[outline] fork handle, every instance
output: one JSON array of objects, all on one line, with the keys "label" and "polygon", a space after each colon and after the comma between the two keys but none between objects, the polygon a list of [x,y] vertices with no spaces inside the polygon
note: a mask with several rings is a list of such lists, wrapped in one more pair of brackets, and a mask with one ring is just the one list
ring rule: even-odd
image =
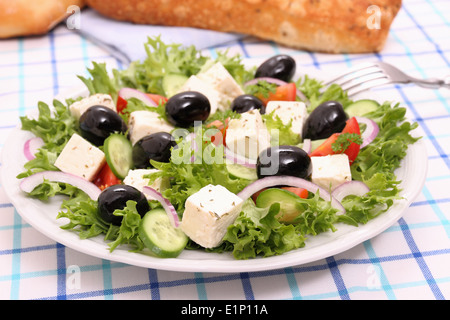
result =
[{"label": "fork handle", "polygon": [[450,89],[450,76],[447,76],[443,79],[432,78],[430,79],[411,79],[411,82],[416,84],[422,87],[432,89],[438,89],[442,87],[444,87],[448,89]]}]

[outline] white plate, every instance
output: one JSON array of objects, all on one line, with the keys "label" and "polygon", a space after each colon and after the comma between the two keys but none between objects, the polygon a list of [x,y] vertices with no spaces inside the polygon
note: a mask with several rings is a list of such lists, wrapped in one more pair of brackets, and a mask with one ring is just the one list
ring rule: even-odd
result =
[{"label": "white plate", "polygon": [[[22,148],[26,140],[32,137],[31,133],[16,128],[12,131],[3,148],[2,157],[2,175],[3,187],[8,196],[22,218],[34,228],[50,238],[64,245],[80,252],[100,258],[142,267],[183,272],[247,272],[269,270],[308,263],[340,253],[353,247],[379,234],[398,221],[414,199],[421,191],[425,181],[427,170],[427,155],[424,143],[420,140],[409,148],[400,168],[396,172],[398,179],[402,180],[401,186],[402,190],[401,195],[404,199],[392,206],[389,211],[359,227],[354,227],[343,224],[338,225],[336,232],[326,232],[307,240],[304,248],[291,251],[279,256],[246,260],[236,260],[228,253],[220,254],[197,251],[185,250],[177,258],[163,259],[140,253],[133,253],[124,248],[120,247],[111,253],[102,236],[84,240],[80,239],[77,233],[63,230],[59,227],[68,221],[64,219],[56,220],[56,215],[60,211],[61,197],[57,196],[46,203],[28,197],[19,189],[19,180],[15,177],[24,170],[23,166],[26,161]],[[77,88],[65,94],[64,97],[76,97],[87,92],[83,89]],[[359,97],[377,99],[374,94],[369,92]],[[316,70],[307,73],[313,76],[320,76]]]}]

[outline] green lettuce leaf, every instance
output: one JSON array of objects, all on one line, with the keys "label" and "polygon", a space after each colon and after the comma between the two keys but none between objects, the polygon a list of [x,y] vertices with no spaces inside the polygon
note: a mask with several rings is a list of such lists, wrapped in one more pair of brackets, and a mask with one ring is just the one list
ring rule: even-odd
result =
[{"label": "green lettuce leaf", "polygon": [[280,145],[296,145],[301,142],[301,136],[297,134],[292,131],[292,120],[285,126],[282,121],[278,116],[274,114],[275,110],[270,113],[271,114],[267,114],[261,115],[271,136],[271,145],[275,146]]},{"label": "green lettuce leaf", "polygon": [[268,208],[258,208],[250,198],[244,202],[241,214],[239,215],[234,224],[229,227],[224,238],[224,243],[214,251],[232,251],[233,256],[237,259],[245,259],[254,258],[258,256],[267,257],[281,254],[291,250],[303,247],[305,244],[305,238],[293,225],[280,223],[275,216],[277,215],[280,209],[279,203],[275,203]]},{"label": "green lettuce leaf", "polygon": [[35,136],[43,139],[44,145],[37,153],[35,159],[31,160],[24,165],[26,171],[18,175],[19,179],[40,171],[53,170],[58,170],[53,164],[67,142],[78,129],[78,122],[72,117],[68,106],[57,100],[53,100],[53,110],[45,102],[38,102],[38,109],[39,113],[37,118],[30,117],[26,116],[20,117],[21,125],[21,129],[32,132]]}]

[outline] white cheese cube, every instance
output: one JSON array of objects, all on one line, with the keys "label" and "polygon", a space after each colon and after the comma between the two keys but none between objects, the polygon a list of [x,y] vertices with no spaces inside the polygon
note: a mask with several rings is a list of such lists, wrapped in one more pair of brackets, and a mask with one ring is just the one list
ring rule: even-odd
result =
[{"label": "white cheese cube", "polygon": [[291,131],[301,136],[303,128],[304,123],[308,115],[305,103],[297,101],[270,101],[266,107],[266,114],[272,114],[272,111],[274,116],[278,116],[284,125],[291,123]]},{"label": "white cheese cube", "polygon": [[[151,184],[149,184],[151,179],[143,177],[148,175],[159,171],[156,169],[135,169],[129,171],[126,177],[124,178],[123,183],[134,187],[142,192],[144,186],[148,186],[154,189],[159,192],[162,192],[168,185],[164,182],[162,178],[158,178]],[[149,200],[154,200],[150,195],[145,194]]]},{"label": "white cheese cube", "polygon": [[64,172],[78,176],[90,181],[94,179],[105,163],[105,155],[101,150],[77,134],[74,134],[69,140],[56,160],[54,164],[57,168]]},{"label": "white cheese cube", "polygon": [[260,152],[270,147],[270,135],[263,121],[259,110],[255,109],[241,114],[241,119],[232,119],[229,123],[226,136],[226,144],[229,149],[235,153],[236,153],[250,159],[257,159]]},{"label": "white cheese cube", "polygon": [[71,105],[69,107],[71,114],[74,118],[79,119],[84,112],[91,106],[100,105],[104,106],[116,111],[116,106],[111,96],[107,94],[95,94],[75,102]]},{"label": "white cheese cube", "polygon": [[233,223],[240,212],[242,207],[243,201],[240,197],[231,192],[221,185],[209,185],[204,187],[197,192],[191,195],[186,201],[181,226],[182,231],[195,242],[205,248],[213,248],[217,246],[221,243],[229,225]]},{"label": "white cheese cube", "polygon": [[222,104],[222,94],[213,87],[213,85],[201,79],[195,75],[192,75],[180,89],[179,92],[188,91],[194,91],[199,92],[206,96],[210,103],[211,107],[210,114],[214,114],[218,109],[222,110],[224,106]]},{"label": "white cheese cube", "polygon": [[349,161],[347,154],[334,154],[336,155],[331,155],[316,157],[311,157],[312,165],[312,174],[311,178],[312,182],[324,188],[328,191],[332,190],[331,191],[344,182],[351,181],[351,173]]},{"label": "white cheese cube", "polygon": [[135,112],[130,113],[128,124],[129,134],[130,140],[133,145],[142,138],[148,135],[158,132],[165,132],[169,133],[175,128],[160,117],[159,119],[159,114],[155,112],[143,110],[133,111]]},{"label": "white cheese cube", "polygon": [[244,91],[223,65],[219,61],[212,66],[204,72],[197,74],[199,78],[211,84],[218,91],[225,95],[228,99],[232,100],[238,96],[244,94]]}]

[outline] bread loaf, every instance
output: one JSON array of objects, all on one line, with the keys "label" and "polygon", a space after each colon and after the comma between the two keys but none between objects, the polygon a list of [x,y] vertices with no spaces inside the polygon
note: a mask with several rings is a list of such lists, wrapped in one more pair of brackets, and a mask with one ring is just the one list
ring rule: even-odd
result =
[{"label": "bread loaf", "polygon": [[7,38],[20,36],[39,35],[47,32],[70,15],[72,11],[67,9],[74,4],[80,8],[84,7],[84,0],[41,0],[37,1],[21,0],[0,0],[0,38]]},{"label": "bread loaf", "polygon": [[107,1],[95,0],[87,0],[87,4],[105,16],[119,20],[142,24],[195,27],[227,32],[243,33],[274,41],[286,46],[313,51],[336,53],[359,53],[380,51],[384,45],[392,22],[401,6],[401,0],[264,0],[111,0]]}]

